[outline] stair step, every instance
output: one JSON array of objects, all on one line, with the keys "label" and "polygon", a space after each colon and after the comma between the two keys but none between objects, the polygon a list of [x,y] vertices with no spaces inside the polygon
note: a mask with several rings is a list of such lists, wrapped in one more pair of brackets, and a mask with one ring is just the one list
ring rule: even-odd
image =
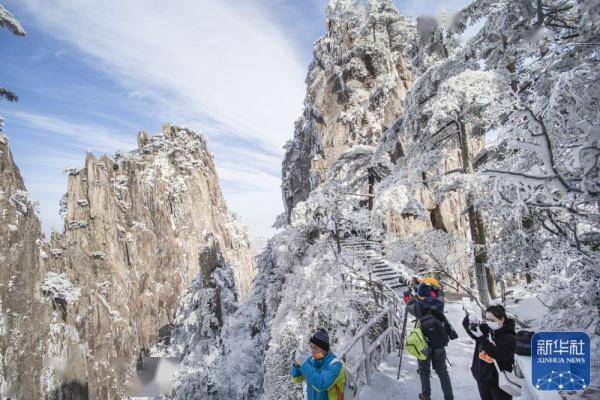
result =
[{"label": "stair step", "polygon": [[394,270],[391,266],[385,265],[375,265],[373,268],[374,271],[383,271]]},{"label": "stair step", "polygon": [[366,251],[370,251],[381,250],[381,246],[362,245],[358,244],[344,244],[344,247],[348,247],[357,249],[361,249]]},{"label": "stair step", "polygon": [[397,275],[396,277],[390,277],[380,278],[381,281],[394,281],[399,282]]},{"label": "stair step", "polygon": [[374,275],[380,278],[387,277],[398,277],[398,278],[402,277],[400,274],[395,271],[387,271],[385,272],[379,273],[375,273]]},{"label": "stair step", "polygon": [[388,275],[396,272],[392,270],[372,270],[371,272],[377,276]]},{"label": "stair step", "polygon": [[382,273],[391,272],[393,271],[394,272],[399,274],[399,272],[395,270],[392,266],[377,266],[379,267],[374,267],[372,268],[372,272]]},{"label": "stair step", "polygon": [[396,274],[395,271],[391,270],[387,270],[385,271],[373,271],[373,275],[378,277],[385,276],[393,274]]},{"label": "stair step", "polygon": [[396,284],[399,283],[398,279],[393,277],[389,277],[391,278],[384,278],[374,279],[374,281],[382,283],[388,285]]}]

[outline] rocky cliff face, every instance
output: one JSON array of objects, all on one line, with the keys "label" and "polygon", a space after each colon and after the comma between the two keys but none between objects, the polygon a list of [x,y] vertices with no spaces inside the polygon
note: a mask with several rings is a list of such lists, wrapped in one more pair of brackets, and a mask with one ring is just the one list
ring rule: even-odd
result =
[{"label": "rocky cliff face", "polygon": [[9,397],[27,399],[41,398],[42,384],[42,375],[44,360],[42,350],[46,343],[52,307],[48,304],[40,301],[40,283],[45,275],[44,259],[46,255],[42,249],[42,235],[39,221],[35,213],[35,206],[29,198],[19,171],[14,163],[7,139],[0,131],[0,308],[0,397],[5,398]]},{"label": "rocky cliff face", "polygon": [[[438,61],[447,57],[456,46],[454,41],[445,37],[434,19],[421,18],[414,20],[402,16],[389,0],[372,0],[364,4],[357,1],[331,0],[326,11],[326,34],[315,42],[314,59],[309,68],[304,112],[297,122],[293,140],[288,142],[283,167],[282,191],[289,222],[294,208],[299,202],[307,200],[310,193],[327,179],[327,171],[348,149],[361,145],[378,147],[372,159],[372,171],[383,169],[387,171],[384,175],[375,173],[370,178],[380,181],[406,153],[403,146],[429,117],[420,107],[437,91],[435,84],[444,78],[433,75],[421,80],[419,90],[411,90],[413,82]],[[424,184],[402,189],[406,194],[395,193],[405,202],[391,201],[383,189],[391,185],[398,191],[393,182],[378,189],[378,216],[384,230],[392,236],[405,236],[414,232],[434,227],[460,234],[465,232],[465,219],[460,217],[460,209],[463,205],[456,195],[449,195],[443,199],[436,199]],[[460,165],[460,153],[454,150],[443,170],[431,172],[436,174],[446,172]],[[402,118],[408,106],[412,114],[407,124]],[[364,176],[365,186],[358,191],[368,193],[366,183],[370,177]],[[372,180],[371,194],[377,182]],[[415,208],[418,203],[423,213]]]},{"label": "rocky cliff face", "polygon": [[[314,43],[314,58],[309,67],[304,112],[296,122],[294,136],[286,145],[286,152],[282,168],[282,192],[288,220],[295,205],[307,199],[310,192],[325,180],[326,171],[346,150],[357,145],[376,146],[386,131],[396,125],[405,112],[405,98],[414,81],[431,66],[448,55],[457,45],[456,41],[446,38],[435,20],[422,18],[416,20],[405,17],[398,12],[391,0],[370,0],[366,2],[355,0],[331,0],[326,11],[326,34]],[[397,158],[398,149],[391,149],[390,154]]]},{"label": "rocky cliff face", "polygon": [[[86,379],[90,387],[90,395],[99,398],[115,398],[121,395],[122,383],[113,370],[110,360],[119,357],[131,360],[168,336],[174,320],[180,296],[196,276],[202,273],[206,260],[200,255],[216,241],[233,273],[235,292],[241,299],[247,295],[254,275],[248,237],[228,211],[220,190],[211,154],[207,150],[204,138],[187,129],[165,126],[162,134],[149,138],[142,132],[138,136],[139,148],[136,152],[97,159],[91,155],[86,158],[84,168],[70,173],[66,200],[65,234],[53,238],[51,251],[56,271],[65,272],[68,280],[82,292],[78,301],[66,305],[62,325],[76,332],[78,337],[72,340],[85,343],[87,354],[82,354]],[[206,240],[208,232],[215,239]]]},{"label": "rocky cliff face", "polygon": [[218,328],[223,313],[231,313],[234,304],[248,295],[254,275],[249,238],[245,230],[228,210],[221,193],[212,157],[202,136],[183,128],[165,126],[161,134],[151,137],[142,132],[138,136],[139,150],[98,158],[88,154],[83,169],[69,171],[68,190],[62,202],[65,219],[64,234],[54,234],[49,244],[42,243],[39,224],[6,144],[6,137],[1,137],[0,203],[3,222],[0,229],[0,244],[3,267],[0,310],[2,385],[3,396],[12,386],[16,398],[77,398],[116,399],[125,395],[125,381],[131,377],[136,360],[158,344],[169,342],[182,295],[198,286],[202,289],[202,307],[195,314],[211,328]]},{"label": "rocky cliff face", "polygon": [[376,145],[383,131],[393,125],[404,109],[404,97],[412,81],[412,74],[406,60],[408,52],[406,44],[412,42],[416,34],[416,27],[414,22],[400,15],[389,1],[370,1],[368,7],[364,7],[353,1],[332,1],[326,10],[326,34],[315,42],[314,49],[314,59],[309,68],[304,112],[296,123],[293,141],[287,143],[285,158],[283,162],[282,187],[285,206],[289,217],[294,206],[307,198],[310,191],[323,182],[325,171],[347,149],[356,145]]}]

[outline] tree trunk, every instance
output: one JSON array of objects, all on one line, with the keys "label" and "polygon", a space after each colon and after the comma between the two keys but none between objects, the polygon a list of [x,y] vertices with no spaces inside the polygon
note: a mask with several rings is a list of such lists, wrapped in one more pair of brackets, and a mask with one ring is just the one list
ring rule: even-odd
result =
[{"label": "tree trunk", "polygon": [[544,21],[544,17],[543,4],[542,0],[537,0],[536,2],[537,20],[535,24],[538,28],[542,26]]},{"label": "tree trunk", "polygon": [[[475,270],[477,285],[481,302],[485,304],[489,303],[490,296],[493,298],[497,296],[494,277],[491,270],[486,267],[487,259],[487,254],[486,235],[485,228],[481,214],[474,206],[476,199],[475,195],[472,191],[467,197],[467,206],[469,225],[473,247]],[[459,119],[459,141],[464,172],[471,176],[474,172],[468,137],[465,124]]]},{"label": "tree trunk", "polygon": [[374,202],[373,198],[375,182],[375,178],[373,174],[374,173],[369,173],[368,178],[368,195],[369,193],[368,202],[368,208],[371,212],[373,210]]},{"label": "tree trunk", "polygon": [[[523,216],[522,219],[522,226],[528,236],[532,237],[533,236],[530,236],[535,234],[533,231],[534,223],[533,219],[529,216]],[[530,268],[529,263],[525,263],[525,275],[526,283],[528,284],[532,283],[532,277],[530,273]]]},{"label": "tree trunk", "polygon": [[337,250],[338,254],[341,254],[342,251],[341,246],[340,232],[339,225],[336,220],[335,225],[335,230],[336,242]]},{"label": "tree trunk", "polygon": [[[486,266],[485,270],[489,293],[492,298],[497,298],[499,297],[495,278],[493,272],[490,268]],[[486,255],[486,263],[487,261],[487,253]]]}]

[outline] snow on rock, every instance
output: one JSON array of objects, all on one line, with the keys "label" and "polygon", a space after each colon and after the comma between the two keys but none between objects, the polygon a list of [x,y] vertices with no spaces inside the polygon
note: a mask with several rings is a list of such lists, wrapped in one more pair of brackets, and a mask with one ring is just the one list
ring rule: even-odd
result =
[{"label": "snow on rock", "polygon": [[[537,19],[534,9],[525,2],[476,0],[445,23],[426,17],[415,20],[399,15],[391,0],[331,0],[327,6],[324,36],[314,43],[303,110],[285,150],[282,168],[282,192],[286,211],[274,222],[278,232],[256,257],[256,277],[247,232],[225,206],[205,138],[188,129],[165,125],[159,135],[138,134],[138,150],[97,158],[88,153],[83,168],[68,170],[68,193],[61,205],[65,212],[65,233],[53,236],[50,247],[38,246],[39,226],[4,137],[0,135],[0,210],[0,258],[3,262],[0,311],[1,331],[35,333],[0,336],[0,383],[25,387],[26,398],[44,398],[29,382],[44,382],[43,386],[63,396],[70,393],[61,385],[60,368],[40,366],[45,351],[48,359],[69,360],[75,380],[89,389],[89,397],[121,398],[124,377],[116,374],[109,360],[117,355],[131,361],[146,354],[179,356],[182,360],[174,397],[247,400],[302,399],[302,388],[289,383],[289,356],[293,349],[306,346],[308,333],[320,326],[329,330],[335,352],[378,310],[369,292],[346,288],[341,277],[370,267],[346,264],[343,240],[372,243],[402,273],[440,275],[445,285],[476,296],[483,274],[473,274],[474,256],[485,262],[490,280],[506,283],[509,309],[536,329],[583,329],[592,335],[594,350],[600,351],[598,309],[599,299],[598,214],[599,178],[598,45],[600,31],[592,16],[598,5],[578,3],[556,12],[572,26],[557,27]],[[400,383],[393,379],[397,359],[391,356],[374,377],[377,386],[363,388],[362,399],[417,396],[418,382],[413,359],[406,359]],[[468,371],[473,343],[462,338],[448,346],[456,392],[475,399],[474,383]],[[77,286],[79,296],[70,302],[58,288],[52,310],[44,302],[30,303],[23,293],[36,293],[49,268],[61,272],[61,287]],[[449,318],[458,326],[461,312],[456,304],[448,304]],[[479,30],[462,46],[458,36],[472,25]],[[41,349],[26,360],[14,350],[23,347]],[[599,386],[596,378],[585,396],[594,396]],[[44,249],[52,256],[44,261]]]},{"label": "snow on rock", "polygon": [[[115,382],[104,378],[116,376],[110,361],[114,356],[133,361],[170,336],[182,294],[203,270],[202,256],[207,249],[217,246],[223,265],[227,265],[229,284],[237,295],[228,297],[222,291],[220,304],[213,301],[219,296],[218,289],[207,289],[206,298],[188,321],[189,330],[200,329],[199,334],[205,334],[204,327],[212,326],[212,315],[219,312],[205,307],[225,307],[228,301],[234,303],[248,294],[254,274],[247,231],[228,210],[220,189],[212,157],[208,150],[205,138],[189,129],[165,125],[161,133],[144,139],[137,150],[98,158],[91,154],[86,155],[84,167],[69,175],[65,214],[65,229],[62,235],[53,235],[50,253],[56,270],[65,271],[70,282],[76,282],[82,295],[62,313],[64,327],[71,326],[77,330],[81,346],[87,346],[91,355],[78,367],[84,370],[90,396],[116,398],[123,395],[125,375],[120,374]],[[216,273],[214,279],[222,279]]]},{"label": "snow on rock", "polygon": [[80,297],[80,289],[73,285],[69,280],[65,272],[60,274],[53,272],[48,272],[41,286],[41,290],[48,296],[55,298],[59,298],[67,302],[74,302]]},{"label": "snow on rock", "polygon": [[314,59],[309,68],[304,112],[296,122],[293,140],[287,143],[282,175],[283,179],[282,185],[286,211],[289,217],[295,205],[307,198],[309,192],[325,180],[326,170],[348,149],[357,145],[375,146],[386,127],[391,127],[404,110],[404,97],[413,79],[407,62],[406,43],[416,39],[414,23],[399,14],[390,2],[372,3],[367,9],[358,2],[331,1],[326,9],[326,34],[314,43]]},{"label": "snow on rock", "polygon": [[30,199],[29,193],[25,190],[18,190],[13,192],[9,199],[9,203],[16,209],[19,214],[23,216],[27,216],[31,209],[37,209],[37,204]]},{"label": "snow on rock", "polygon": [[[188,129],[166,125],[161,133],[141,141],[139,150],[97,158],[89,152],[83,168],[68,170],[68,190],[61,204],[64,211],[65,227],[63,234],[53,233],[49,245],[42,241],[34,204],[29,197],[11,157],[1,158],[0,178],[2,218],[0,226],[0,254],[10,257],[6,268],[4,258],[0,292],[6,326],[21,327],[27,335],[14,335],[0,339],[0,352],[6,362],[0,375],[9,387],[20,387],[24,398],[53,398],[76,396],[115,399],[124,396],[124,384],[137,358],[159,343],[168,342],[182,294],[199,275],[204,292],[203,299],[184,325],[190,330],[198,329],[198,334],[206,335],[218,319],[233,312],[236,303],[248,295],[255,274],[247,231],[236,216],[228,211],[220,189],[212,157],[208,151],[204,137]],[[208,282],[202,273],[211,260],[209,249],[219,248],[218,267]],[[38,352],[22,357],[14,348],[36,348]],[[2,142],[0,149],[10,156],[6,142]],[[126,363],[120,366],[114,363],[115,356]],[[194,345],[195,335],[183,339]],[[125,368],[125,373],[118,373],[116,368]],[[28,362],[36,368],[24,368]],[[41,386],[29,382],[44,382]]]},{"label": "snow on rock", "polygon": [[108,255],[105,252],[101,251],[95,251],[91,253],[90,252],[90,257],[94,259],[100,260],[104,260],[108,259]]},{"label": "snow on rock", "polygon": [[[39,287],[46,274],[46,267],[44,263],[41,226],[36,214],[36,205],[27,193],[18,168],[14,163],[6,136],[0,134],[0,215],[0,397],[5,398],[33,399],[44,398],[44,394],[38,384],[43,376],[45,347],[48,336],[47,330],[52,309],[48,302],[40,302],[38,297]],[[0,19],[4,9],[0,5]]]}]

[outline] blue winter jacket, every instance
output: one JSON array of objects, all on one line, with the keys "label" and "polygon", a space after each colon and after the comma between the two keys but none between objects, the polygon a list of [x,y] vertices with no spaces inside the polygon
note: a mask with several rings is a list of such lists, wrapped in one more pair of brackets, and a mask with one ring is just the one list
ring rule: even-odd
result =
[{"label": "blue winter jacket", "polygon": [[307,384],[307,400],[325,400],[338,399],[338,393],[343,393],[345,381],[345,375],[342,369],[342,364],[330,350],[322,360],[315,360],[311,355],[300,367],[296,367],[292,362],[291,371],[291,375],[293,383],[299,383],[305,380]]},{"label": "blue winter jacket", "polygon": [[418,316],[427,314],[429,310],[436,309],[442,313],[444,312],[444,307],[445,303],[437,298],[428,297],[423,300],[416,299],[416,304],[419,308],[419,312]]}]

